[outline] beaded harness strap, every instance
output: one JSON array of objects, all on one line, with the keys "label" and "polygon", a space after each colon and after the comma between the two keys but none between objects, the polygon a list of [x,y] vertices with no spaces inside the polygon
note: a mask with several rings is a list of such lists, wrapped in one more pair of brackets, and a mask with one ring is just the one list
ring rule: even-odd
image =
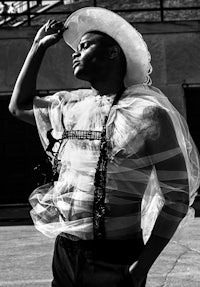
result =
[{"label": "beaded harness strap", "polygon": [[[55,139],[52,135],[52,129],[47,132],[47,137],[49,141],[49,144],[46,150],[52,154],[53,157],[52,168],[53,177],[52,175],[52,181],[57,180],[58,176],[58,168],[60,160],[58,158],[59,153],[64,139],[93,140],[100,140],[100,153],[96,169],[94,180],[95,191],[94,191],[93,214],[93,230],[94,240],[101,240],[105,238],[105,226],[104,221],[106,212],[105,203],[106,184],[106,180],[108,157],[108,140],[106,137],[106,126],[109,115],[112,108],[118,101],[122,94],[124,90],[124,88],[117,93],[115,98],[111,106],[109,113],[105,118],[103,126],[102,131],[94,131],[72,130],[68,131],[64,129],[64,131],[61,139]],[[59,146],[56,152],[52,150],[56,142],[58,142]],[[62,119],[63,128],[64,127],[63,118]]]},{"label": "beaded harness strap", "polygon": [[108,118],[108,116],[106,116],[101,135],[100,149],[100,153],[95,174],[94,183],[95,189],[94,193],[93,212],[93,229],[94,239],[99,240],[104,239],[105,237],[105,230],[104,219],[106,211],[105,205],[105,201],[106,177],[107,172],[108,152],[108,141],[106,137],[106,125]]}]

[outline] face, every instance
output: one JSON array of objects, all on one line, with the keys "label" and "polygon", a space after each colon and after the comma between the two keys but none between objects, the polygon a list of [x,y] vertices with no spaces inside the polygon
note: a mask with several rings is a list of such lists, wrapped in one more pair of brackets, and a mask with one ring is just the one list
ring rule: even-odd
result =
[{"label": "face", "polygon": [[78,78],[82,80],[85,80],[90,82],[95,80],[106,75],[106,65],[108,62],[108,50],[105,46],[102,41],[103,36],[93,33],[86,33],[81,39],[76,52],[72,55],[73,61],[73,65],[74,75]]}]

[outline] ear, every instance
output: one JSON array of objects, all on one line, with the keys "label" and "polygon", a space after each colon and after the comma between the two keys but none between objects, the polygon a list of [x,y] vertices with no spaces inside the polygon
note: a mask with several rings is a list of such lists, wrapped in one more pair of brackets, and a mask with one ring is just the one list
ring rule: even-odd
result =
[{"label": "ear", "polygon": [[116,45],[112,45],[114,46],[109,47],[109,59],[114,59],[118,57],[120,53],[120,47]]}]

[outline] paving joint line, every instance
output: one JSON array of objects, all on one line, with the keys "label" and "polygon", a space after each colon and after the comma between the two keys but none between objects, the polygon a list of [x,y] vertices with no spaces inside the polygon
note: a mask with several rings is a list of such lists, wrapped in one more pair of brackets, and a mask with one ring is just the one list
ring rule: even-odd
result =
[{"label": "paving joint line", "polygon": [[[164,281],[161,286],[162,287],[167,287],[166,283],[167,284],[168,275],[169,276],[175,268],[178,262],[182,256],[186,254],[189,250],[189,248],[187,248],[188,247],[183,245],[182,247],[186,248],[186,249],[180,253],[174,262],[172,266],[168,272],[167,271],[166,275],[164,279]],[[179,244],[178,242],[177,244]]]},{"label": "paving joint line", "polygon": [[175,244],[179,244],[179,245],[188,249],[188,251],[190,251],[200,254],[200,250],[198,250],[194,248],[189,247],[189,246],[182,243],[177,243]]}]

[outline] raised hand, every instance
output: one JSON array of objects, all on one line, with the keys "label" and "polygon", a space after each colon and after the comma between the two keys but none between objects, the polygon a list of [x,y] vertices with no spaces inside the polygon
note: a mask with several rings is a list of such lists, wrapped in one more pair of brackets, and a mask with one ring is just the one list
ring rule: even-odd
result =
[{"label": "raised hand", "polygon": [[49,20],[40,28],[35,37],[34,42],[39,44],[46,48],[47,48],[53,45],[59,41],[62,37],[62,35],[65,29],[66,29],[63,24],[62,22],[61,22],[53,19]]}]

